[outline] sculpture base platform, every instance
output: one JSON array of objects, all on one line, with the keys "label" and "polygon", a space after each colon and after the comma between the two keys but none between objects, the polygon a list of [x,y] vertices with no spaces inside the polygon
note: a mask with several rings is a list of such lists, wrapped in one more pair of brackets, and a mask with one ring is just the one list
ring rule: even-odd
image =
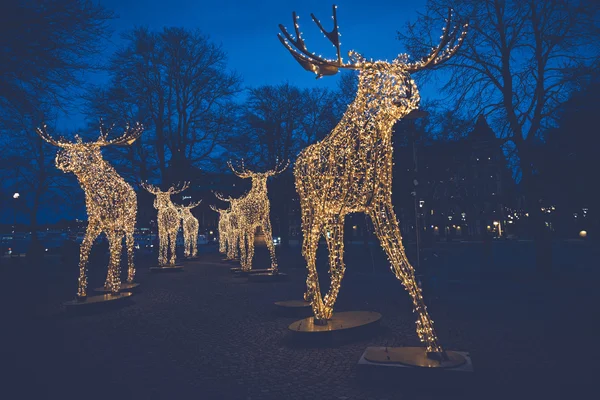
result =
[{"label": "sculpture base platform", "polygon": [[335,345],[356,340],[362,340],[366,337],[377,331],[382,315],[376,312],[364,311],[352,311],[344,312],[334,313],[331,319],[324,325],[318,325],[314,323],[314,316],[299,320],[289,325],[290,338],[298,343],[320,346],[325,345]]},{"label": "sculpture base platform", "polygon": [[233,268],[230,268],[230,272],[245,276],[248,275],[252,275],[256,274],[267,273],[273,271],[270,269],[251,269],[247,271],[243,271],[241,267],[237,267]]},{"label": "sculpture base platform", "polygon": [[[138,288],[140,284],[138,283],[132,282],[134,283],[123,282],[122,284],[121,282],[120,292],[129,292],[133,291],[137,288]],[[94,290],[95,292],[110,293],[110,291],[103,287],[99,287],[101,288],[95,288]]]},{"label": "sculpture base platform", "polygon": [[248,276],[248,282],[274,282],[281,281],[287,279],[287,274],[279,272],[274,274],[271,270],[266,270],[267,272],[262,272],[250,273]]},{"label": "sculpture base platform", "polygon": [[275,310],[278,315],[294,316],[308,315],[312,312],[311,303],[303,300],[288,300],[284,301],[279,301],[274,303],[276,307]]},{"label": "sculpture base platform", "polygon": [[279,301],[274,303],[277,307],[287,309],[291,308],[292,309],[308,309],[311,307],[311,303],[303,300],[287,300],[285,301]]},{"label": "sculpture base platform", "polygon": [[160,266],[150,267],[150,272],[179,272],[183,271],[183,265],[179,264],[176,264],[172,266]]},{"label": "sculpture base platform", "polygon": [[358,375],[364,382],[401,384],[409,382],[413,384],[419,381],[438,384],[442,384],[447,389],[453,386],[462,387],[469,382],[472,376],[473,368],[471,358],[468,352],[446,351],[448,360],[439,360],[428,358],[425,347],[368,347],[362,355],[358,363]]},{"label": "sculpture base platform", "polygon": [[88,296],[83,300],[78,299],[65,302],[63,304],[67,310],[86,309],[99,306],[103,304],[116,303],[124,300],[132,296],[132,292],[121,292],[117,294],[111,294],[111,293],[100,295]]}]

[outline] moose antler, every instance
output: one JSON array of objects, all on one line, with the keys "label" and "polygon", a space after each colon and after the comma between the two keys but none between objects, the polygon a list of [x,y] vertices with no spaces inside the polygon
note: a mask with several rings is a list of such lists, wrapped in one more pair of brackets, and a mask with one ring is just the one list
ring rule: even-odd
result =
[{"label": "moose antler", "polygon": [[214,211],[220,214],[224,212],[225,212],[229,211],[225,209],[220,209],[213,205],[210,205],[209,208]]},{"label": "moose antler", "polygon": [[437,47],[434,48],[430,54],[425,57],[420,61],[414,63],[406,64],[406,70],[411,73],[422,70],[426,68],[439,65],[453,56],[460,47],[467,33],[468,22],[462,25],[463,30],[459,37],[458,35],[459,29],[455,26],[450,33],[452,25],[452,9],[449,7],[445,28],[444,26],[440,42]]},{"label": "moose antler", "polygon": [[340,68],[351,69],[360,69],[361,63],[350,63],[344,64],[341,56],[338,26],[337,22],[336,5],[332,6],[334,28],[330,32],[326,31],[318,19],[311,12],[311,17],[321,31],[334,46],[336,48],[337,60],[328,60],[308,51],[299,29],[298,18],[295,12],[292,13],[294,26],[296,36],[295,40],[292,36],[282,24],[278,24],[283,36],[278,33],[278,37],[281,42],[304,69],[313,72],[317,75],[317,79],[323,76],[336,74]]},{"label": "moose antler", "polygon": [[143,181],[141,182],[140,183],[141,188],[142,187],[149,192],[155,195],[163,192],[157,187],[153,185]]},{"label": "moose antler", "polygon": [[190,183],[189,181],[185,181],[182,183],[178,183],[171,187],[166,191],[170,193],[171,194],[176,194],[180,193],[190,187]]},{"label": "moose antler", "polygon": [[98,141],[96,142],[99,146],[118,145],[130,145],[136,140],[140,137],[144,130],[143,125],[138,122],[131,128],[128,123],[125,129],[124,133],[120,136],[112,140],[107,140],[109,134],[115,126],[114,124],[109,128],[107,129],[104,127],[102,119],[100,119],[100,135]]},{"label": "moose antler", "polygon": [[217,199],[218,199],[225,202],[231,202],[235,200],[235,199],[231,198],[233,197],[228,197],[226,198],[221,194],[217,192],[213,191],[213,193]]},{"label": "moose antler", "polygon": [[65,138],[61,137],[57,140],[54,139],[47,131],[47,125],[43,124],[41,129],[40,127],[36,128],[36,133],[45,141],[55,146],[65,148],[70,146],[73,144],[63,139]]},{"label": "moose antler", "polygon": [[252,175],[252,171],[247,170],[247,168],[245,167],[243,159],[241,161],[241,166],[242,170],[240,171],[236,170],[233,165],[231,161],[228,161],[227,164],[234,174],[241,178],[250,178]]},{"label": "moose antler", "polygon": [[192,209],[196,207],[202,203],[202,200],[199,200],[201,201],[191,203],[187,205],[179,205],[179,207],[187,209]]},{"label": "moose antler", "polygon": [[286,161],[277,162],[275,168],[272,170],[266,172],[265,175],[270,176],[268,177],[277,175],[281,173],[287,169],[290,163],[289,159]]}]

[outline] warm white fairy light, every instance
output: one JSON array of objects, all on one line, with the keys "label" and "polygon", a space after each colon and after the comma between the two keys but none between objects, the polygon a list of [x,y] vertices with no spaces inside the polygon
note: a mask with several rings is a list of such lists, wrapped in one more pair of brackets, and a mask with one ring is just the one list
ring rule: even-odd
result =
[{"label": "warm white fairy light", "polygon": [[159,188],[147,183],[142,182],[141,186],[149,192],[155,195],[154,207],[158,210],[157,220],[159,235],[159,251],[158,260],[159,266],[174,266],[176,261],[176,240],[180,225],[180,216],[177,207],[171,202],[171,195],[179,193],[183,191],[189,187],[189,182],[184,182],[183,185],[171,187],[166,191],[161,191]]},{"label": "warm white fairy light", "polygon": [[247,170],[242,163],[241,170],[236,170],[230,162],[228,164],[231,170],[240,178],[252,180],[252,187],[246,195],[231,204],[231,210],[230,223],[234,222],[237,225],[235,231],[237,235],[232,235],[235,241],[237,238],[240,255],[241,267],[243,271],[248,271],[252,269],[252,264],[254,252],[254,240],[256,229],[260,227],[265,237],[266,244],[269,250],[271,259],[271,269],[274,273],[278,273],[278,268],[272,236],[272,232],[270,218],[270,204],[267,193],[267,181],[269,177],[279,174],[285,170],[290,163],[278,164],[275,169],[263,173],[259,173]]},{"label": "warm white fairy light", "polygon": [[[378,237],[390,261],[392,270],[412,297],[414,311],[418,314],[417,332],[429,353],[444,353],[437,338],[412,267],[407,258],[391,200],[392,188],[392,126],[400,119],[419,106],[419,93],[410,73],[439,64],[453,55],[464,38],[465,30],[459,35],[455,28],[450,34],[451,23],[449,15],[441,42],[429,55],[419,62],[409,63],[407,55],[400,55],[394,62],[367,61],[357,53],[349,52],[350,63],[344,64],[341,58],[335,5],[333,11],[334,29],[328,33],[313,15],[315,23],[337,50],[337,60],[328,60],[309,53],[300,34],[295,13],[293,15],[296,39],[280,24],[283,35],[278,35],[280,40],[302,67],[317,74],[317,78],[337,73],[340,68],[359,70],[358,92],[355,99],[348,107],[340,122],[329,135],[319,142],[304,149],[297,159],[294,174],[302,208],[303,252],[308,268],[306,300],[311,302],[316,324],[324,323],[331,317],[345,270],[343,258],[344,246],[343,236],[345,215],[362,211],[371,217]],[[316,267],[316,251],[321,234],[325,236],[329,251],[331,285],[328,293],[322,298]]]},{"label": "warm white fairy light", "polygon": [[245,199],[248,193],[244,194],[240,198],[234,199],[230,197],[225,197],[218,193],[214,193],[219,200],[229,203],[229,208],[226,210],[219,210],[213,207],[210,208],[220,213],[220,222],[219,229],[225,232],[224,240],[226,244],[226,259],[233,260],[239,256],[241,251],[240,246],[242,242],[242,231],[240,227],[237,203]]},{"label": "warm white fairy light", "polygon": [[86,206],[88,217],[88,226],[80,248],[79,275],[77,296],[83,300],[87,295],[87,267],[89,254],[96,238],[102,233],[106,235],[110,248],[110,258],[107,276],[104,287],[112,293],[118,293],[120,289],[120,265],[123,235],[125,236],[128,256],[128,282],[132,282],[135,274],[134,259],[134,232],[137,210],[137,198],[134,190],[102,157],[101,148],[110,145],[130,145],[143,133],[143,127],[138,123],[132,129],[128,126],[122,135],[112,140],[107,139],[112,128],[106,129],[100,121],[100,138],[95,142],[85,143],[76,135],[76,142],[68,142],[62,138],[55,140],[46,132],[46,125],[37,129],[38,135],[47,142],[61,148],[58,152],[55,160],[56,166],[64,172],[73,172],[85,194]]},{"label": "warm white fairy light", "polygon": [[199,223],[190,210],[200,205],[201,201],[199,202],[184,206],[180,205],[176,206],[180,216],[183,228],[184,240],[184,256],[187,258],[197,256],[197,245],[198,239]]},{"label": "warm white fairy light", "polygon": [[230,210],[220,209],[217,208],[211,204],[210,208],[219,214],[218,226],[219,240],[219,252],[223,254],[227,254],[228,246],[229,246],[228,235],[230,232],[229,224]]}]

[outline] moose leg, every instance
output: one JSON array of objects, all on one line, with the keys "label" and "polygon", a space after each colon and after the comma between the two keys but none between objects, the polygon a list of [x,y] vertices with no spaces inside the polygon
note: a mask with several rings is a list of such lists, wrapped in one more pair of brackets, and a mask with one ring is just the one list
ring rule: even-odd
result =
[{"label": "moose leg", "polygon": [[84,238],[80,247],[80,253],[79,268],[80,272],[78,282],[78,288],[77,297],[81,298],[85,298],[87,295],[86,289],[87,287],[87,268],[89,255],[93,244],[95,240],[101,231],[96,225],[90,223],[87,230]]},{"label": "moose leg", "polygon": [[167,264],[167,260],[168,242],[169,240],[167,231],[163,225],[159,222],[158,226],[159,232],[159,255],[158,259],[159,263],[159,266],[163,266]]},{"label": "moose leg", "polygon": [[269,217],[266,217],[261,227],[265,238],[266,244],[269,250],[271,259],[271,268],[275,274],[278,272],[278,268],[276,256],[275,249],[272,236],[272,229]]},{"label": "moose leg", "polygon": [[196,257],[197,255],[198,233],[199,228],[198,225],[195,225],[192,229],[191,236],[190,234],[191,247],[190,251],[192,257]]},{"label": "moose leg", "polygon": [[252,269],[253,258],[254,254],[254,243],[256,227],[251,227],[253,228],[248,229],[246,235],[246,243],[247,247],[246,252],[246,261],[244,266],[243,264],[243,270],[248,271]]},{"label": "moose leg", "polygon": [[315,323],[322,323],[327,321],[324,311],[324,306],[320,289],[318,276],[316,268],[316,256],[321,229],[321,224],[315,224],[313,218],[303,218],[303,230],[304,236],[302,252],[307,262],[307,290],[304,296],[305,301],[310,301],[314,315]]},{"label": "moose leg", "polygon": [[172,230],[169,234],[169,242],[170,254],[169,265],[175,265],[176,261],[176,247],[177,243],[176,242],[177,238],[178,230]]},{"label": "moose leg", "polygon": [[330,273],[330,278],[331,282],[329,291],[324,298],[324,305],[323,314],[326,319],[330,319],[333,311],[333,308],[339,292],[341,282],[345,272],[345,267],[343,259],[344,247],[344,232],[343,228],[344,216],[335,216],[328,220],[324,230],[329,253]]},{"label": "moose leg", "polygon": [[227,236],[227,249],[226,258],[230,260],[231,260],[235,258],[235,246],[237,246],[237,242],[234,241],[234,234],[232,233],[228,233]]},{"label": "moose leg", "polygon": [[191,253],[191,241],[190,232],[187,230],[189,229],[184,229],[183,236],[184,234],[184,255],[186,258],[190,257]]},{"label": "moose leg", "polygon": [[109,290],[114,294],[118,293],[120,289],[120,264],[122,248],[122,241],[123,237],[120,233],[112,232],[108,234],[108,238],[110,251],[110,257],[108,271],[106,281],[104,287]]},{"label": "moose leg", "polygon": [[393,271],[409,293],[413,302],[413,309],[418,314],[417,327],[417,332],[421,341],[426,344],[427,353],[443,353],[443,349],[439,343],[433,326],[433,322],[430,318],[422,296],[421,288],[416,283],[413,266],[408,262],[402,242],[402,239],[398,223],[392,207],[391,202],[375,204],[369,211],[370,216],[373,222],[376,234],[392,265]]},{"label": "moose leg", "polygon": [[134,256],[134,238],[133,231],[131,231],[126,233],[126,245],[127,249],[128,267],[128,271],[127,282],[132,283],[135,275]]}]

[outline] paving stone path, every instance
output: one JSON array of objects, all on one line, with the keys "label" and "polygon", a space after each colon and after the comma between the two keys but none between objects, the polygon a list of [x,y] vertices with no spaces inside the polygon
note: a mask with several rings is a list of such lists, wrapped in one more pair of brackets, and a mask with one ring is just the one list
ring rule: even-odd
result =
[{"label": "paving stone path", "polygon": [[[465,399],[575,398],[574,393],[587,393],[593,369],[598,311],[590,304],[597,304],[598,296],[589,282],[577,287],[571,283],[550,282],[464,281],[449,280],[430,285],[425,295],[440,338],[447,348],[470,351],[476,371],[470,383],[447,390],[436,383],[436,379],[418,380],[411,384],[362,382],[357,373],[356,364],[366,346],[402,346],[419,345],[414,329],[415,322],[406,293],[392,274],[366,273],[348,273],[343,284],[336,310],[372,310],[383,314],[381,328],[371,336],[351,342],[318,347],[302,346],[291,341],[286,327],[298,318],[277,315],[273,302],[302,297],[305,269],[280,266],[291,277],[285,282],[251,283],[230,273],[231,263],[222,261],[218,252],[202,252],[199,261],[186,263],[184,273],[152,274],[140,262],[138,276],[141,287],[128,304],[87,315],[67,316],[60,306],[64,296],[38,282],[33,290],[44,291],[46,302],[41,306],[19,309],[19,295],[38,300],[21,303],[30,305],[40,300],[17,290],[2,301],[4,316],[2,326],[2,391],[9,395],[3,399],[27,398],[226,399]],[[257,264],[268,261],[268,256],[257,251]]]}]

